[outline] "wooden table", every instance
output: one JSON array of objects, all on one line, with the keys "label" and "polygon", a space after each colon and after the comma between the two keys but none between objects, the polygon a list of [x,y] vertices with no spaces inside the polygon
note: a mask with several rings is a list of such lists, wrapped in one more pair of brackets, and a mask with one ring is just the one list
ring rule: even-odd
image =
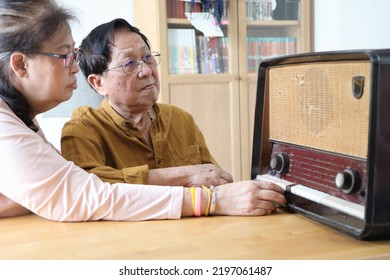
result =
[{"label": "wooden table", "polygon": [[112,259],[116,260],[125,259],[165,259],[169,260],[178,259],[218,259],[222,260],[235,259],[257,259],[282,260],[289,259],[306,260],[371,259],[390,259],[390,240],[382,241],[359,241],[317,223],[298,214],[286,213],[280,210],[276,214],[262,217],[215,217],[187,218],[180,220],[148,221],[142,222],[112,222],[106,221],[92,222],[64,223],[49,221],[35,215],[0,219],[0,259],[18,260],[23,259],[37,259],[41,260],[54,259],[58,260],[69,259],[75,260],[86,259],[92,260],[103,259]]}]

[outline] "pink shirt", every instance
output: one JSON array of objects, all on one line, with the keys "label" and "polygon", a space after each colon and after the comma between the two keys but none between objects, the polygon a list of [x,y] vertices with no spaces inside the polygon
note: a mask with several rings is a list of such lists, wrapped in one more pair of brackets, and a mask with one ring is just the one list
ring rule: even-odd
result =
[{"label": "pink shirt", "polygon": [[180,219],[183,197],[183,187],[170,187],[119,183],[115,184],[104,183],[96,175],[88,173],[70,161],[66,161],[46,139],[41,129],[36,133],[26,126],[13,112],[0,97],[0,213],[0,217],[13,216],[27,214],[32,212],[51,220],[60,221],[116,220]]}]

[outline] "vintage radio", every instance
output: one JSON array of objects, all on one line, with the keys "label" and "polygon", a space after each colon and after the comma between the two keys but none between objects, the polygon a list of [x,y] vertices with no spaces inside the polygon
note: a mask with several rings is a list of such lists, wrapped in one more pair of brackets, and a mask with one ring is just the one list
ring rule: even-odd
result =
[{"label": "vintage radio", "polygon": [[362,240],[390,238],[390,50],[337,51],[286,56],[263,61],[259,66],[254,131],[251,175],[253,179],[272,181],[283,187],[288,201],[287,208]]}]

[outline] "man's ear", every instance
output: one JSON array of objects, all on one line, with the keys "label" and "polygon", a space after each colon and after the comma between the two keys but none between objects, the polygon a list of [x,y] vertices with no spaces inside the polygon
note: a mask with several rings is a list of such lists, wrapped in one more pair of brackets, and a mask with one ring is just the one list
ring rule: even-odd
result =
[{"label": "man's ear", "polygon": [[104,97],[108,96],[107,95],[104,89],[103,85],[104,81],[102,79],[101,75],[93,74],[92,74],[88,76],[87,80],[88,82],[92,87],[95,91]]},{"label": "man's ear", "polygon": [[17,75],[19,77],[25,77],[27,74],[26,65],[27,67],[27,55],[23,53],[19,52],[15,52],[11,54],[10,59],[10,65],[16,76]]}]

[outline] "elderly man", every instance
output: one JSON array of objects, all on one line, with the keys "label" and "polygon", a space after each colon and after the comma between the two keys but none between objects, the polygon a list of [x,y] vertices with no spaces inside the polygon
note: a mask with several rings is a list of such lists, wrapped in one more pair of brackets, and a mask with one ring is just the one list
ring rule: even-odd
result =
[{"label": "elderly man", "polygon": [[61,141],[61,150],[64,157],[90,172],[95,174],[105,181],[149,184],[194,186],[205,185],[222,185],[233,181],[232,176],[220,168],[208,150],[204,137],[190,114],[174,106],[166,104],[157,104],[160,86],[157,66],[160,61],[160,54],[151,50],[149,41],[138,29],[122,19],[116,19],[97,27],[84,39],[79,49],[78,58],[79,65],[88,82],[94,90],[105,98],[98,108],[80,107],[73,112],[71,120],[64,125]]}]

